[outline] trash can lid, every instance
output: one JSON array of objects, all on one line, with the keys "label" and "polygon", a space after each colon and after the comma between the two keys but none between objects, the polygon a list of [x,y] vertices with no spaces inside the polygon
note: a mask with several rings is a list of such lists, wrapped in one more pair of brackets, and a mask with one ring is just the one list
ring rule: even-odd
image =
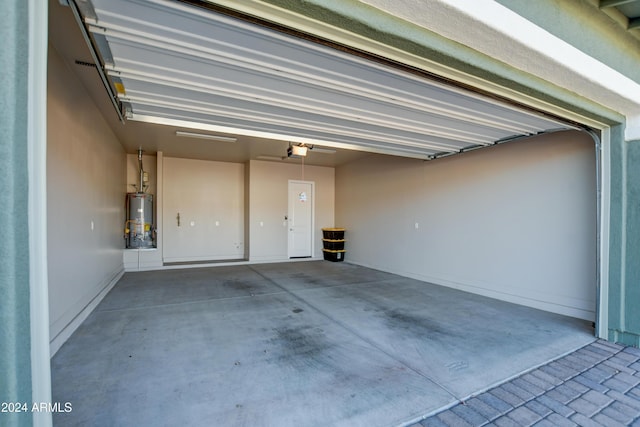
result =
[{"label": "trash can lid", "polygon": [[345,229],[343,228],[322,228],[323,231],[345,231]]}]

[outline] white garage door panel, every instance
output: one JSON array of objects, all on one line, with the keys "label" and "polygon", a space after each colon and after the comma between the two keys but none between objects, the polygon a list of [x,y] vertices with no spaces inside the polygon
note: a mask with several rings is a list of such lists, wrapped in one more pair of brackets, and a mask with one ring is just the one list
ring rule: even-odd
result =
[{"label": "white garage door panel", "polygon": [[[359,148],[369,152],[386,145],[399,149],[398,154],[407,154],[406,147],[411,145],[414,157],[426,158],[461,151],[455,144],[438,145],[432,138],[445,138],[463,143],[463,148],[487,145],[518,135],[529,135],[552,129],[573,128],[570,124],[507,104],[488,97],[357,57],[348,53],[226,16],[176,2],[160,0],[92,0],[98,19],[87,19],[94,36],[106,40],[101,46],[104,58],[112,58],[112,63],[106,64],[111,77],[125,83],[118,97],[129,106],[128,119],[149,121],[148,111],[163,106],[169,118],[190,117],[195,107],[184,100],[192,99],[199,104],[199,116],[190,118],[193,127],[223,118],[237,120],[242,116],[269,123],[276,109],[280,119],[289,124],[284,137],[277,133],[279,139],[308,136],[309,123],[332,130],[332,135],[309,143],[341,143],[343,148]],[[379,137],[371,133],[371,127],[381,127]],[[357,139],[370,140],[369,144],[359,144]],[[242,134],[242,128],[234,128],[233,132]]]},{"label": "white garage door panel", "polygon": [[[309,124],[312,129],[293,128],[286,124],[280,123],[283,117],[274,117],[276,123],[268,123],[250,118],[238,119],[227,116],[215,116],[192,112],[186,112],[182,115],[178,115],[169,109],[158,107],[147,107],[139,109],[139,118],[144,121],[143,116],[148,115],[153,118],[159,117],[168,119],[166,125],[172,125],[176,127],[189,127],[189,123],[195,119],[202,123],[233,128],[240,128],[257,132],[261,134],[265,132],[272,134],[285,135],[293,129],[299,137],[304,139],[305,143],[319,139],[346,146],[361,148],[366,151],[371,151],[385,154],[402,155],[413,157],[424,158],[424,148],[406,143],[401,146],[388,142],[374,141],[364,138],[361,134],[356,137],[345,135],[337,135],[334,128],[328,126],[322,129],[317,129],[321,126],[314,122]],[[339,145],[328,145],[334,147],[339,147]],[[384,140],[390,140],[387,135]],[[442,139],[436,142],[441,143]]]},{"label": "white garage door panel", "polygon": [[164,157],[163,162],[163,250],[164,262],[196,261],[204,260],[239,259],[244,258],[244,164],[227,163]]}]

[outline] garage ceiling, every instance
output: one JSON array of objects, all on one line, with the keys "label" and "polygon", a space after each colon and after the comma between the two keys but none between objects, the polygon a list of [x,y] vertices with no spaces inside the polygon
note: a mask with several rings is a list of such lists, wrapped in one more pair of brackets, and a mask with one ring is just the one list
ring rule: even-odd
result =
[{"label": "garage ceiling", "polygon": [[543,132],[575,128],[560,120],[458,87],[354,55],[338,49],[212,11],[175,1],[159,0],[85,0],[77,2],[87,28],[100,55],[108,80],[127,121],[161,124],[178,129],[195,129],[200,133],[248,136],[311,145],[427,159],[453,154]]}]

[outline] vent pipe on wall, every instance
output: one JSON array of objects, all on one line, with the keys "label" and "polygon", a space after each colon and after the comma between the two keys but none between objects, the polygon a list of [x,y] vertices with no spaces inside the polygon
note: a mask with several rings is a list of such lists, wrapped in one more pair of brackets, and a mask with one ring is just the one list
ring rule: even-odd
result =
[{"label": "vent pipe on wall", "polygon": [[139,147],[138,154],[139,178],[139,182],[138,191],[140,193],[144,193],[145,189],[144,183],[145,173],[143,167],[142,156],[143,150]]},{"label": "vent pipe on wall", "polygon": [[148,173],[144,170],[142,157],[143,151],[140,147],[138,150],[138,159],[139,177],[137,189],[137,193],[145,193],[149,186],[149,178]]}]

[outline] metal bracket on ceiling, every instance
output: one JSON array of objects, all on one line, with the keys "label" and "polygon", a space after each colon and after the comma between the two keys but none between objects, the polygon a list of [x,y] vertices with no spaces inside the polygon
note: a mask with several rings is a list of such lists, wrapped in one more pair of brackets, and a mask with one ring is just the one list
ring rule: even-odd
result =
[{"label": "metal bracket on ceiling", "polygon": [[[100,52],[104,64],[114,65],[113,55],[109,46],[107,39],[105,35],[96,33],[97,32],[92,32],[91,34],[95,43],[98,52]],[[92,26],[93,29],[97,28]]]},{"label": "metal bracket on ceiling", "polygon": [[121,105],[122,110],[121,111],[122,115],[128,119],[130,119],[133,117],[133,113],[131,105],[129,102],[122,102]]},{"label": "metal bracket on ceiling", "polygon": [[59,0],[60,4],[64,6],[71,6],[72,1],[80,12],[83,17],[86,18],[96,19],[97,17],[93,5],[90,0]]},{"label": "metal bracket on ceiling", "polygon": [[92,39],[89,34],[84,22],[82,12],[95,15],[91,3],[86,0],[80,0],[83,6],[82,7],[82,11],[75,0],[67,0],[68,5],[72,11],[72,12],[90,52],[101,80],[108,94],[110,100],[117,113],[119,119],[124,125],[125,121],[122,111],[121,104],[114,92],[108,79],[105,72],[104,65],[99,55]]}]

